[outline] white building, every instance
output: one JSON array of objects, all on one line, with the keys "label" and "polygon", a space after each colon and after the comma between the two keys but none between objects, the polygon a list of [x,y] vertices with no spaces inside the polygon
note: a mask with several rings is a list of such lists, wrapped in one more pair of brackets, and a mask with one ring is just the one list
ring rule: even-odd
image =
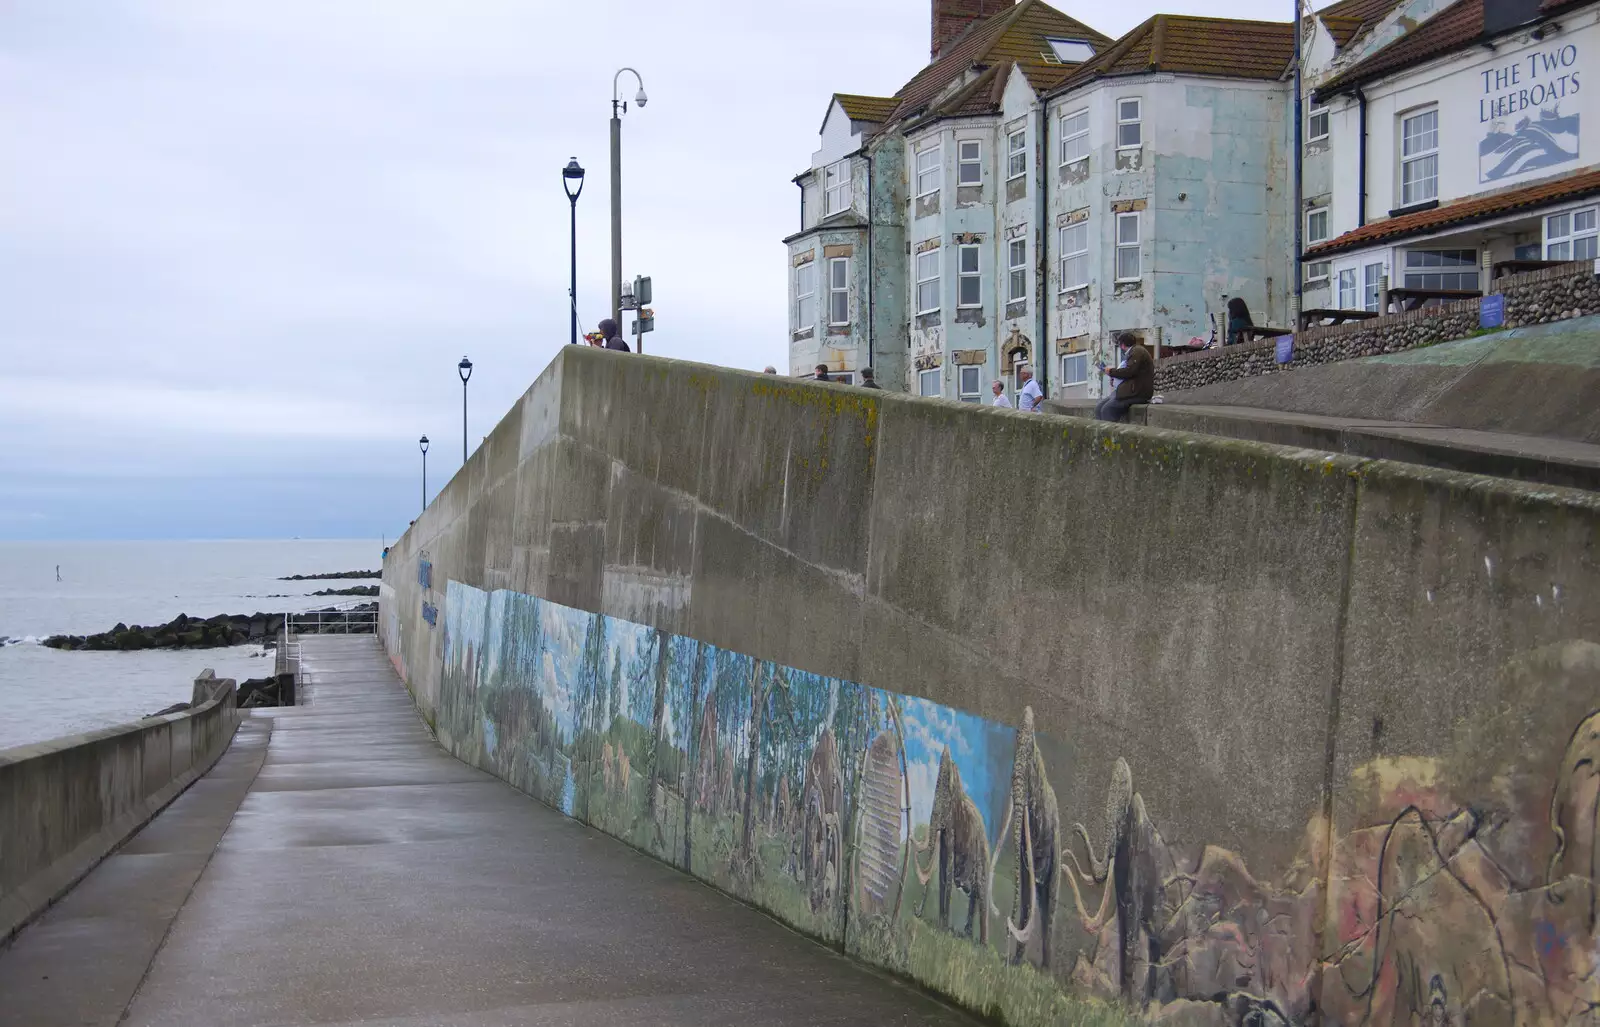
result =
[{"label": "white building", "polygon": [[[1018,364],[1028,360],[1052,396],[1098,395],[1109,381],[1095,368],[1112,357],[1114,333],[1130,330],[1155,347],[1209,339],[1212,321],[1231,295],[1243,296],[1260,322],[1287,320],[1293,287],[1292,199],[1289,193],[1291,24],[1158,15],[1116,41],[1038,0],[935,0],[933,26],[934,60],[890,99],[840,95],[832,100],[811,169],[802,174],[802,230],[789,239],[792,374],[808,374],[817,362],[850,374],[870,358],[884,386],[975,402],[986,401],[997,377],[1014,389]],[[828,300],[850,322],[822,322],[821,281],[829,283]],[[848,180],[852,201],[834,198]]]},{"label": "white building", "polygon": [[1490,291],[1495,272],[1530,266],[1526,262],[1595,258],[1600,229],[1600,172],[1581,144],[1582,128],[1596,119],[1594,89],[1586,89],[1587,59],[1600,45],[1600,4],[1551,0],[1404,0],[1381,5],[1367,0],[1366,26],[1352,34],[1342,19],[1356,3],[1337,4],[1307,23],[1304,307],[1380,310],[1385,287]]}]

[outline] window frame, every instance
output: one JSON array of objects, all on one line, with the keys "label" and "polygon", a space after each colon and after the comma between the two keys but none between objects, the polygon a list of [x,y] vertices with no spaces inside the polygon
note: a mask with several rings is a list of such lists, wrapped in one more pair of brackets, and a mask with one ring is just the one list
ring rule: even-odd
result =
[{"label": "window frame", "polygon": [[[1060,377],[1059,387],[1066,388],[1088,384],[1088,355],[1087,350],[1070,353],[1064,353],[1060,355],[1059,365]],[[1072,378],[1067,371],[1068,361],[1080,361],[1082,366],[1081,378]]]},{"label": "window frame", "polygon": [[[914,199],[922,199],[939,193],[942,182],[942,140],[937,139],[930,144],[914,150],[914,170],[913,185],[916,190]],[[931,189],[923,190],[922,183],[925,176],[930,176],[934,183]],[[928,155],[932,155],[932,164],[925,169],[922,164],[923,158]]]},{"label": "window frame", "polygon": [[[1087,219],[1075,223],[1058,227],[1058,296],[1088,288],[1091,275],[1088,257],[1090,244],[1089,231],[1089,221]],[[1082,230],[1082,245],[1078,248],[1069,250],[1067,234],[1076,230]],[[1068,274],[1069,262],[1077,260],[1081,269],[1081,281],[1071,281]]]},{"label": "window frame", "polygon": [[[823,215],[824,219],[850,210],[853,203],[851,176],[848,157],[827,166],[823,170]],[[837,176],[837,184],[829,185],[830,176]],[[836,195],[841,201],[841,205],[835,209],[834,202]]]},{"label": "window frame", "polygon": [[[916,254],[914,263],[915,275],[915,316],[921,316],[940,312],[942,305],[942,299],[940,292],[942,269],[942,248],[935,248]],[[934,303],[933,307],[923,307],[922,302],[923,287],[930,284],[933,286]],[[932,257],[933,273],[930,277],[923,274],[923,259]]]},{"label": "window frame", "polygon": [[[982,173],[982,141],[974,139],[957,139],[958,170],[957,183],[958,187],[982,186],[983,182]],[[975,178],[969,182],[965,177],[966,170],[970,167],[975,170]],[[964,152],[969,145],[975,150],[975,154],[969,158]]]},{"label": "window frame", "polygon": [[[1335,290],[1338,309],[1347,310],[1363,309],[1359,283],[1360,268],[1355,266],[1338,270],[1336,277]],[[1348,306],[1346,298],[1348,294]]]},{"label": "window frame", "polygon": [[[973,364],[957,365],[957,397],[959,401],[966,403],[982,403],[982,366]],[[973,391],[967,391],[967,383],[969,375],[973,384]]]},{"label": "window frame", "polygon": [[[956,248],[957,252],[957,309],[981,309],[983,305],[983,292],[981,270],[981,246],[977,244],[958,244]],[[969,302],[963,295],[969,281],[974,283],[975,300]],[[974,269],[969,272],[965,267],[965,257],[970,253],[973,258]]]},{"label": "window frame", "polygon": [[[816,298],[816,260],[809,260],[795,267],[792,296],[793,300],[794,333],[798,334],[808,329],[815,329],[817,312],[815,308]],[[802,312],[802,304],[811,304],[810,321],[806,320]],[[809,279],[809,291],[802,292],[803,277]]]},{"label": "window frame", "polygon": [[[1439,140],[1442,125],[1437,104],[1431,104],[1399,115],[1400,125],[1400,136],[1397,151],[1399,158],[1399,184],[1400,200],[1398,210],[1438,200],[1439,196],[1440,149]],[[1432,115],[1432,147],[1407,153],[1407,127],[1410,123]],[[1408,195],[1407,172],[1413,165],[1420,165],[1431,160],[1431,191],[1426,195]],[[1427,181],[1419,178],[1416,182]]]},{"label": "window frame", "polygon": [[[1008,280],[1007,303],[1025,302],[1028,297],[1027,270],[1028,266],[1027,249],[1027,237],[1008,240]],[[1017,255],[1019,247],[1021,251],[1021,258],[1018,262]],[[1017,287],[1019,280],[1021,284],[1020,294]]]},{"label": "window frame", "polygon": [[[1089,114],[1089,109],[1085,107],[1061,116],[1058,125],[1061,137],[1059,166],[1065,167],[1083,160],[1089,159],[1090,153],[1089,139],[1091,126]],[[1082,154],[1077,156],[1068,156],[1068,146],[1080,139],[1084,141]],[[1081,130],[1069,134],[1067,122],[1081,117],[1083,126]]]},{"label": "window frame", "polygon": [[[1546,260],[1561,260],[1574,261],[1600,258],[1600,207],[1586,206],[1548,215],[1542,219],[1542,233],[1541,250]],[[1551,223],[1561,218],[1566,219],[1567,230],[1560,235],[1551,232]],[[1589,227],[1580,229],[1576,226],[1579,215],[1589,215],[1591,222]],[[1578,246],[1585,242],[1589,243],[1590,254],[1582,256],[1577,255]],[[1566,252],[1558,257],[1551,252],[1555,246],[1566,246]]]},{"label": "window frame", "polygon": [[[1116,101],[1117,134],[1116,139],[1116,149],[1122,150],[1141,149],[1143,144],[1142,125],[1142,97],[1119,97]],[[1129,143],[1123,141],[1123,128],[1129,125],[1134,126],[1138,137],[1137,141]],[[1135,104],[1135,115],[1131,118],[1124,117],[1124,105],[1129,103]]]},{"label": "window frame", "polygon": [[[1408,288],[1445,288],[1444,281],[1445,275],[1458,279],[1456,288],[1462,284],[1459,280],[1470,276],[1471,284],[1468,288],[1474,290],[1480,289],[1482,284],[1481,250],[1476,247],[1431,248],[1419,247],[1405,249],[1399,272],[1402,286]],[[1458,261],[1469,253],[1471,258],[1463,262],[1444,264],[1412,263],[1414,258],[1426,254],[1453,255]],[[1436,287],[1422,281],[1413,286],[1412,277],[1422,278],[1437,277],[1440,282]]]},{"label": "window frame", "polygon": [[[920,370],[918,374],[918,396],[928,398],[936,398],[943,396],[942,387],[943,383],[942,366]],[[936,391],[930,392],[926,390],[930,381],[936,382]]]},{"label": "window frame", "polygon": [[[828,258],[829,272],[828,298],[829,306],[829,318],[828,323],[830,327],[848,326],[850,322],[849,281],[849,267],[851,258],[846,256]],[[840,297],[843,301],[844,316],[842,320],[835,318],[835,303]],[[843,284],[835,284],[836,271],[842,268]]]},{"label": "window frame", "polygon": [[[1304,280],[1305,284],[1328,282],[1331,277],[1331,261],[1308,261],[1303,263],[1304,273]],[[1315,271],[1321,267],[1320,275]]]},{"label": "window frame", "polygon": [[[1331,135],[1331,109],[1329,105],[1323,104],[1309,109],[1306,114],[1306,144],[1326,141]],[[1319,117],[1322,121],[1322,130],[1319,135],[1314,127]]]},{"label": "window frame", "polygon": [[[1327,241],[1330,236],[1331,209],[1327,205],[1307,210],[1305,217],[1305,238],[1307,246],[1314,245]],[[1322,220],[1322,232],[1320,236],[1313,232],[1312,227],[1314,219],[1320,216]]]},{"label": "window frame", "polygon": [[[1139,212],[1120,212],[1115,215],[1114,255],[1114,281],[1118,283],[1142,282],[1142,226]],[[1122,256],[1124,251],[1131,251],[1134,255],[1136,273],[1131,276],[1123,275]],[[1123,240],[1122,227],[1126,222],[1134,225],[1134,240],[1130,243]]]},{"label": "window frame", "polygon": [[[1025,126],[1019,130],[1009,133],[1007,139],[1007,182],[1027,176],[1027,130]],[[1020,147],[1015,145],[1019,137],[1022,142]]]},{"label": "window frame", "polygon": [[[1383,274],[1384,265],[1382,260],[1361,265],[1361,309],[1377,313],[1382,313],[1384,298],[1382,294]],[[1368,305],[1368,291],[1372,292],[1371,305]],[[1368,274],[1375,269],[1377,273],[1375,277]]]}]

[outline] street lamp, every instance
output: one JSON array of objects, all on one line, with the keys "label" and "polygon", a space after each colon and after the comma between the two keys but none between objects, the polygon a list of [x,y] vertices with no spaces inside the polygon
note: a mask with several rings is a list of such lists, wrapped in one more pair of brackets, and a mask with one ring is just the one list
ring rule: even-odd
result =
[{"label": "street lamp", "polygon": [[468,454],[467,415],[467,383],[471,375],[473,366],[468,357],[464,356],[458,365],[458,370],[463,386],[463,466],[467,462]]},{"label": "street lamp", "polygon": [[573,157],[562,171],[563,187],[568,197],[571,208],[571,282],[569,292],[571,311],[571,330],[570,343],[576,345],[578,337],[578,317],[575,294],[576,290],[576,204],[583,187],[585,171]]},{"label": "street lamp", "polygon": [[620,327],[621,321],[620,295],[621,291],[621,115],[626,112],[627,102],[621,99],[618,92],[620,77],[624,72],[632,73],[639,86],[635,99],[638,108],[645,108],[647,99],[640,74],[630,67],[624,67],[614,74],[613,103],[613,114],[610,125],[611,197],[611,317]]},{"label": "street lamp", "polygon": [[427,504],[426,471],[426,457],[430,443],[428,437],[424,434],[419,441],[419,446],[422,456],[422,507],[425,511]]}]

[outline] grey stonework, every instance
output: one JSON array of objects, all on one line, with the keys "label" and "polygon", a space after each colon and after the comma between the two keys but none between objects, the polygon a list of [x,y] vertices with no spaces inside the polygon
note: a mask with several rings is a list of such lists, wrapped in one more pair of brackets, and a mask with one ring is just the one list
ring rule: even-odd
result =
[{"label": "grey stonework", "polygon": [[[1479,300],[1473,299],[1344,325],[1316,327],[1295,334],[1293,358],[1288,364],[1276,363],[1276,341],[1271,339],[1165,358],[1158,363],[1157,392],[1174,392],[1281,371],[1412,349],[1465,337],[1479,329]],[[1502,278],[1494,282],[1494,291],[1505,295],[1505,327],[1510,328],[1600,313],[1600,285],[1591,262],[1583,261]]]}]

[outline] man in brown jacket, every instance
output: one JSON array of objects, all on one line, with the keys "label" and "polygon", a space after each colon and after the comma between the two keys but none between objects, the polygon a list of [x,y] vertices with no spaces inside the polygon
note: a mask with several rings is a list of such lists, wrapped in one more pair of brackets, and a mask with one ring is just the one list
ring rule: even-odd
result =
[{"label": "man in brown jacket", "polygon": [[1122,421],[1131,405],[1149,403],[1154,394],[1155,370],[1153,358],[1148,350],[1136,342],[1130,334],[1122,333],[1117,340],[1124,356],[1122,368],[1106,368],[1107,375],[1120,381],[1114,393],[1103,398],[1096,407],[1095,418],[1106,421]]}]

